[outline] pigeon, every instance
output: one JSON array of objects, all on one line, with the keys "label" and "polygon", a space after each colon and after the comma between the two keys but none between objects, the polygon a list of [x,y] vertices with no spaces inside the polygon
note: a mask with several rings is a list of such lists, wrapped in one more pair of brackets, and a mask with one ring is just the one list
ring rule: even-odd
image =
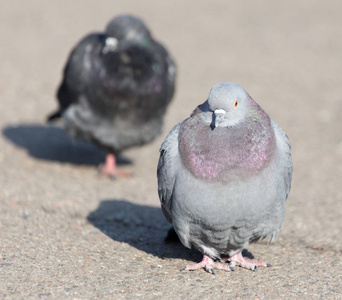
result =
[{"label": "pigeon", "polygon": [[242,255],[242,250],[249,245],[267,237],[273,242],[278,236],[285,214],[285,203],[290,191],[293,169],[289,139],[285,133],[250,96],[240,85],[230,82],[224,82],[215,85],[211,90],[207,100],[196,108],[190,117],[176,125],[170,132],[161,146],[157,171],[159,196],[162,210],[166,218],[173,226],[182,244],[189,248],[194,247],[203,254],[203,260],[199,263],[187,266],[182,269],[193,270],[204,268],[207,272],[215,274],[215,269],[234,271],[236,265],[256,272],[258,266],[269,267],[269,263],[246,260]]},{"label": "pigeon", "polygon": [[139,18],[129,15],[119,15],[111,20],[103,33],[96,33],[90,34],[83,38],[71,52],[64,70],[64,76],[57,93],[59,105],[58,109],[48,117],[48,122],[58,118],[63,118],[66,131],[73,137],[94,143],[108,152],[105,165],[101,169],[102,175],[112,177],[124,177],[130,174],[116,168],[116,155],[128,148],[148,143],[161,134],[164,116],[175,91],[176,67],[175,62],[164,46],[154,40],[148,28]]}]

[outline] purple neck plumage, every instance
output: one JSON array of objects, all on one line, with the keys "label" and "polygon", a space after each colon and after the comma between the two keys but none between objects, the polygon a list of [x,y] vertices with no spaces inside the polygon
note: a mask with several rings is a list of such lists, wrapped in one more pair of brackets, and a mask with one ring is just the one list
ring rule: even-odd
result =
[{"label": "purple neck plumage", "polygon": [[257,174],[267,167],[275,151],[275,137],[270,118],[268,116],[253,99],[250,103],[250,113],[246,117],[244,121],[235,126],[229,127],[217,127],[213,131],[205,120],[210,113],[202,110],[204,104],[198,107],[194,112],[191,117],[185,120],[181,126],[179,138],[179,150],[183,163],[188,170],[197,178],[215,182],[228,182],[235,179],[253,176]]}]

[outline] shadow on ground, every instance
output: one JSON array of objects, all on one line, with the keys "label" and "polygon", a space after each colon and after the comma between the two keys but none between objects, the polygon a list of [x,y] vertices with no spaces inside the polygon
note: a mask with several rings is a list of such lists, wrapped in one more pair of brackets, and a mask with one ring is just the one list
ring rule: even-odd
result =
[{"label": "shadow on ground", "polygon": [[[171,226],[165,219],[160,208],[132,203],[125,200],[105,200],[101,201],[99,207],[88,215],[87,219],[93,225],[115,241],[124,242],[136,248],[145,252],[161,258],[175,258],[184,259],[196,262],[201,261],[202,256],[199,252],[188,249],[181,244],[173,229],[170,230]],[[253,259],[255,257],[245,248],[242,252],[243,256]]]},{"label": "shadow on ground", "polygon": [[112,239],[116,241],[128,243],[130,245],[149,254],[162,258],[177,258],[195,261],[201,261],[201,254],[186,248],[176,239],[176,240],[166,242],[165,239],[171,226],[165,219],[159,207],[155,207],[131,203],[125,200],[118,200],[105,200],[101,201],[99,207],[88,215],[88,221]]},{"label": "shadow on ground", "polygon": [[[2,129],[3,136],[17,146],[24,149],[33,157],[37,159],[67,163],[78,165],[97,165],[104,162],[106,153],[95,146],[95,145],[74,139],[66,134],[66,133],[63,129],[50,125],[46,126],[38,124],[21,124],[14,126],[8,126]],[[118,158],[118,164],[127,164],[131,162],[123,158]]]}]

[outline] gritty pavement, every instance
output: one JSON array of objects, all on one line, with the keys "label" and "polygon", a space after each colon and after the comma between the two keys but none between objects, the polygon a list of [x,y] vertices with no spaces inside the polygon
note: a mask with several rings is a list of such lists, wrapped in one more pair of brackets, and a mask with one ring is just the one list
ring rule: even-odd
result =
[{"label": "gritty pavement", "polygon": [[[183,1],[134,1],[130,0],[106,1],[12,1],[0,1],[0,105],[0,273],[0,299],[321,299],[342,299],[342,178],[342,22],[340,1]],[[191,113],[195,106],[205,100],[211,87],[221,81],[231,81],[241,84],[251,95],[287,133],[291,139],[294,170],[292,190],[287,203],[287,214],[278,240],[270,246],[265,242],[250,246],[248,250],[255,258],[272,262],[273,268],[259,268],[258,273],[239,268],[234,272],[217,271],[216,277],[201,270],[193,272],[179,271],[184,265],[201,260],[200,254],[177,243],[164,243],[169,226],[161,213],[157,191],[156,169],[159,146],[171,128]],[[127,151],[123,154],[121,168],[133,172],[133,178],[112,181],[97,177],[97,167],[106,154],[91,145],[71,139],[57,126],[45,125],[45,116],[56,108],[55,91],[61,79],[62,69],[71,48],[87,33],[102,30],[112,16],[126,12],[134,13],[145,20],[156,38],[163,42],[174,56],[178,66],[177,94],[167,113],[163,135],[149,145]]]}]

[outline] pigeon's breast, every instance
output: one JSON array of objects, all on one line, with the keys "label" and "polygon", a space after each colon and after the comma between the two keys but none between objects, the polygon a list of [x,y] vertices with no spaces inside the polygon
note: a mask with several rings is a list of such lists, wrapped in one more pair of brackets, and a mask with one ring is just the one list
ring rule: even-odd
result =
[{"label": "pigeon's breast", "polygon": [[179,151],[183,163],[190,173],[197,178],[214,182],[227,182],[244,179],[258,174],[270,164],[276,150],[276,144],[275,135],[269,119],[267,115],[257,120],[249,120],[236,126],[230,127],[219,127],[212,129],[208,123],[204,122],[201,116],[197,115],[184,121],[180,130],[179,141]]}]

